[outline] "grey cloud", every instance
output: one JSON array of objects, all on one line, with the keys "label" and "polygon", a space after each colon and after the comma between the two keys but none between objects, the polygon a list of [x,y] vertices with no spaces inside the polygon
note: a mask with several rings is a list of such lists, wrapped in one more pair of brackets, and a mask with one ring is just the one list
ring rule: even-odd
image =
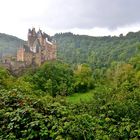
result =
[{"label": "grey cloud", "polygon": [[48,5],[49,8],[47,9],[45,15],[45,19],[43,16],[41,20],[45,21],[48,26],[52,28],[63,29],[77,28],[81,28],[85,29],[97,27],[107,27],[111,29],[126,25],[137,23],[140,23],[140,0],[68,0],[70,1],[64,0],[51,0],[50,5]]}]

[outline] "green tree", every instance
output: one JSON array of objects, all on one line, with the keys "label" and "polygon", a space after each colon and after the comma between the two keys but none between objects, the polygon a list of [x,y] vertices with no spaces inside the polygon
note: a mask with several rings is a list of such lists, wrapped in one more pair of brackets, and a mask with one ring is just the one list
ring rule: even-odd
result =
[{"label": "green tree", "polygon": [[52,95],[52,96],[63,95],[68,95],[73,93],[73,83],[74,81],[73,76],[73,72],[69,65],[65,64],[61,62],[57,62],[58,61],[54,62],[49,62],[45,63],[42,67],[38,69],[36,73],[34,74],[31,81],[35,85],[36,89],[40,89]]},{"label": "green tree", "polygon": [[0,67],[0,88],[12,88],[12,87],[14,84],[13,85],[14,79],[10,74],[5,68]]},{"label": "green tree", "polygon": [[87,65],[85,64],[81,64],[83,65],[78,65],[76,70],[74,72],[75,82],[74,87],[75,85],[75,91],[78,92],[84,92],[88,90],[93,88],[94,87],[94,83],[92,75],[92,72],[91,68]]}]

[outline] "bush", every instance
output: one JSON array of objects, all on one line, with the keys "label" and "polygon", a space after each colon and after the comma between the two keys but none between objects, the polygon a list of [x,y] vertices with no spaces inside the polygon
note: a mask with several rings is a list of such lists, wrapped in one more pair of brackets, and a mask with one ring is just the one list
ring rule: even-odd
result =
[{"label": "bush", "polygon": [[15,90],[8,91],[4,90],[0,90],[0,127],[1,125],[0,132],[0,139],[31,139],[39,139],[43,140],[50,139],[54,139],[58,136],[62,134],[63,130],[63,122],[66,120],[64,119],[67,115],[69,110],[66,110],[66,107],[61,105],[60,103],[55,101],[52,97],[47,96],[41,99],[38,99],[38,97],[24,94],[14,89]]}]

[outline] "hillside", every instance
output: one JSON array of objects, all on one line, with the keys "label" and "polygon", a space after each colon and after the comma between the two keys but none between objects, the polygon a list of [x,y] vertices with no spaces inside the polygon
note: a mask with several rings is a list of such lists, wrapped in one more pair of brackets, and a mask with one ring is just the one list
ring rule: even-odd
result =
[{"label": "hillside", "polygon": [[1,59],[2,55],[15,55],[16,53],[17,48],[25,42],[23,40],[18,38],[14,36],[9,35],[1,33],[0,34],[0,57]]},{"label": "hillside", "polygon": [[[56,41],[58,47],[57,50],[58,54],[57,58],[63,60],[66,62],[73,64],[87,63],[94,67],[105,67],[111,64],[112,62],[117,61],[123,61],[127,62],[130,58],[138,54],[139,53],[140,43],[140,32],[136,32],[136,33],[131,32],[126,35],[127,36],[120,35],[119,37],[113,36],[114,37],[109,36],[101,37],[94,37],[83,35],[75,35],[71,33],[65,33],[55,34],[53,37]],[[4,55],[15,55],[16,53],[17,48],[22,45],[25,41],[14,36],[9,35],[0,33],[0,58]]]},{"label": "hillside", "polygon": [[127,36],[120,35],[119,37],[113,36],[114,37],[109,36],[101,37],[94,37],[83,35],[75,35],[71,33],[66,33],[56,34],[54,37],[57,43],[58,47],[58,58],[63,60],[72,64],[75,63],[77,64],[82,63],[87,63],[94,67],[102,67],[110,65],[113,61],[124,61],[126,62],[132,57],[139,53],[140,43],[140,32],[136,32],[136,33],[131,32],[126,35]]}]

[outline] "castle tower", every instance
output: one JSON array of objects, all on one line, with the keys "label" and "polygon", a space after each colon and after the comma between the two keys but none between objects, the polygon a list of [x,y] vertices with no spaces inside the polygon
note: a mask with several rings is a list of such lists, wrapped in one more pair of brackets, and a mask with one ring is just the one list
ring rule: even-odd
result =
[{"label": "castle tower", "polygon": [[17,61],[24,61],[24,48],[19,48],[17,52]]},{"label": "castle tower", "polygon": [[32,31],[30,28],[28,31],[28,45],[31,51],[35,53],[36,51],[36,46],[34,45],[34,41],[35,42],[37,38],[37,34],[36,33],[35,28],[32,28]]},{"label": "castle tower", "polygon": [[36,37],[36,33],[35,28],[32,28],[32,36],[35,37]]},{"label": "castle tower", "polygon": [[39,31],[37,33],[37,37],[41,46],[43,46],[43,35],[41,30],[39,28]]},{"label": "castle tower", "polygon": [[31,41],[30,43],[32,36],[32,32],[30,28],[28,31],[28,46],[31,46]]}]

